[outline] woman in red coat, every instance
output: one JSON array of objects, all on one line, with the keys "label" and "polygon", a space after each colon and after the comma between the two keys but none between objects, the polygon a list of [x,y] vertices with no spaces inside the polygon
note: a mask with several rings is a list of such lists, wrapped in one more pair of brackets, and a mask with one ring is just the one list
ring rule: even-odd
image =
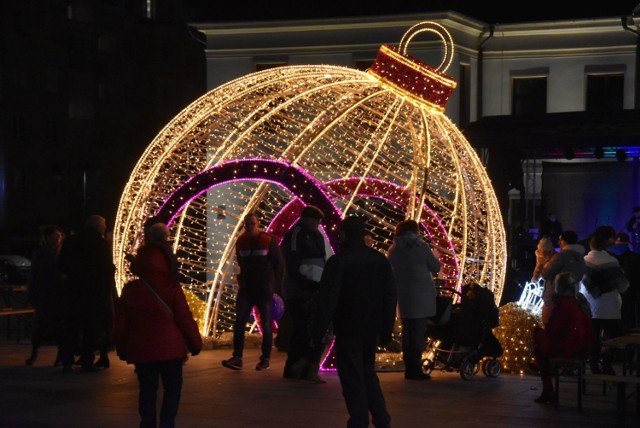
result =
[{"label": "woman in red coat", "polygon": [[555,399],[552,381],[550,361],[551,358],[587,358],[594,339],[593,330],[591,326],[591,316],[588,302],[577,290],[579,285],[578,280],[569,272],[558,273],[554,280],[555,290],[554,301],[548,324],[545,329],[538,328],[534,329],[534,353],[543,385],[543,390],[541,396],[534,400],[538,403],[552,403]]},{"label": "woman in red coat", "polygon": [[[139,411],[141,418],[140,427],[156,427],[156,400],[160,377],[164,387],[164,393],[160,415],[160,427],[173,427],[179,404],[182,385],[182,368],[188,352],[195,356],[202,350],[202,339],[179,283],[172,274],[169,256],[158,240],[152,241],[140,248],[134,261],[135,271],[139,278],[126,284],[123,288],[116,312],[114,336],[118,356],[130,364],[134,364],[139,382]],[[157,225],[158,236],[168,236],[168,231],[164,225]]]}]

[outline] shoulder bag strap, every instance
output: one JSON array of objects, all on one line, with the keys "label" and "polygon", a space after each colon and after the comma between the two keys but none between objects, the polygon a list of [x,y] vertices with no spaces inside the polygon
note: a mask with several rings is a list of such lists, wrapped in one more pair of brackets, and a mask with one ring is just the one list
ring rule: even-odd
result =
[{"label": "shoulder bag strap", "polygon": [[169,306],[159,295],[155,290],[145,279],[141,278],[140,278],[142,281],[155,296],[162,304],[173,318],[174,316],[173,312]]},{"label": "shoulder bag strap", "polygon": [[[166,309],[174,320],[175,321],[174,313],[173,312],[169,306],[159,295],[147,281],[142,278],[140,278],[147,287],[153,293]],[[195,351],[192,351],[186,338],[182,332],[186,352],[194,353],[193,352]]]}]

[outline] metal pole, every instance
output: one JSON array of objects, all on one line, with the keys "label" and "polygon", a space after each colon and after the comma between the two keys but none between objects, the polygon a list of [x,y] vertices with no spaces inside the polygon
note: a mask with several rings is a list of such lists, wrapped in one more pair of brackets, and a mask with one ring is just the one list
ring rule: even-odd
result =
[{"label": "metal pole", "polygon": [[83,202],[82,211],[83,215],[82,220],[86,219],[87,215],[86,211],[87,199],[87,172],[85,168],[83,171]]}]

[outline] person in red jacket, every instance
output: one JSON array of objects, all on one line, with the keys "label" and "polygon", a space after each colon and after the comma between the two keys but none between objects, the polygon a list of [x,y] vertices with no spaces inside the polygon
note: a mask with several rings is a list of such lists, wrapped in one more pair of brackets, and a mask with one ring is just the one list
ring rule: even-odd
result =
[{"label": "person in red jacket", "polygon": [[541,396],[533,400],[538,403],[554,403],[555,395],[552,382],[550,359],[559,357],[574,358],[588,357],[594,338],[594,334],[591,324],[591,316],[588,301],[576,290],[579,282],[570,272],[562,272],[557,275],[554,280],[556,292],[553,298],[553,303],[549,321],[545,329],[538,328],[534,329],[534,355],[539,369],[543,387]]},{"label": "person in red jacket", "polygon": [[235,370],[241,370],[243,366],[243,355],[246,326],[254,306],[258,309],[262,331],[262,354],[256,367],[257,371],[268,370],[273,341],[272,332],[272,318],[271,314],[274,292],[281,292],[284,269],[284,263],[278,243],[275,237],[261,230],[258,215],[254,213],[248,213],[243,220],[245,231],[238,238],[235,249],[240,272],[237,278],[239,288],[236,299],[236,316],[234,324],[233,347],[233,353],[231,358],[222,361],[222,366]]},{"label": "person in red jacket", "polygon": [[116,310],[113,338],[118,356],[129,364],[134,364],[139,383],[139,397],[138,408],[141,419],[140,427],[157,427],[156,403],[158,386],[160,378],[164,387],[164,393],[160,415],[160,427],[173,427],[179,404],[183,380],[182,375],[183,366],[189,352],[195,356],[201,351],[203,344],[199,331],[179,282],[172,273],[169,256],[163,248],[162,241],[168,239],[168,229],[163,225],[155,225],[150,241],[138,250],[135,260],[136,273],[140,278],[127,283],[123,288]]}]

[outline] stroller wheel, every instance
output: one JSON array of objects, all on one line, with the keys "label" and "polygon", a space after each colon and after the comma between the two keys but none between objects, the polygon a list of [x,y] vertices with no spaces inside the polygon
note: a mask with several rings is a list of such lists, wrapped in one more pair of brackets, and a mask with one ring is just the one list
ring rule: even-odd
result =
[{"label": "stroller wheel", "polygon": [[474,377],[478,370],[477,369],[477,365],[471,363],[467,361],[464,361],[460,366],[459,372],[462,379],[466,380],[470,380]]},{"label": "stroller wheel", "polygon": [[484,360],[482,363],[482,371],[485,376],[489,376],[487,369],[488,364],[490,360]]},{"label": "stroller wheel", "polygon": [[433,370],[435,367],[435,363],[432,359],[427,358],[422,361],[422,368],[424,373],[428,375],[430,375]]},{"label": "stroller wheel", "polygon": [[485,360],[482,365],[482,370],[486,377],[498,377],[501,372],[501,362],[496,359],[489,360]]}]

